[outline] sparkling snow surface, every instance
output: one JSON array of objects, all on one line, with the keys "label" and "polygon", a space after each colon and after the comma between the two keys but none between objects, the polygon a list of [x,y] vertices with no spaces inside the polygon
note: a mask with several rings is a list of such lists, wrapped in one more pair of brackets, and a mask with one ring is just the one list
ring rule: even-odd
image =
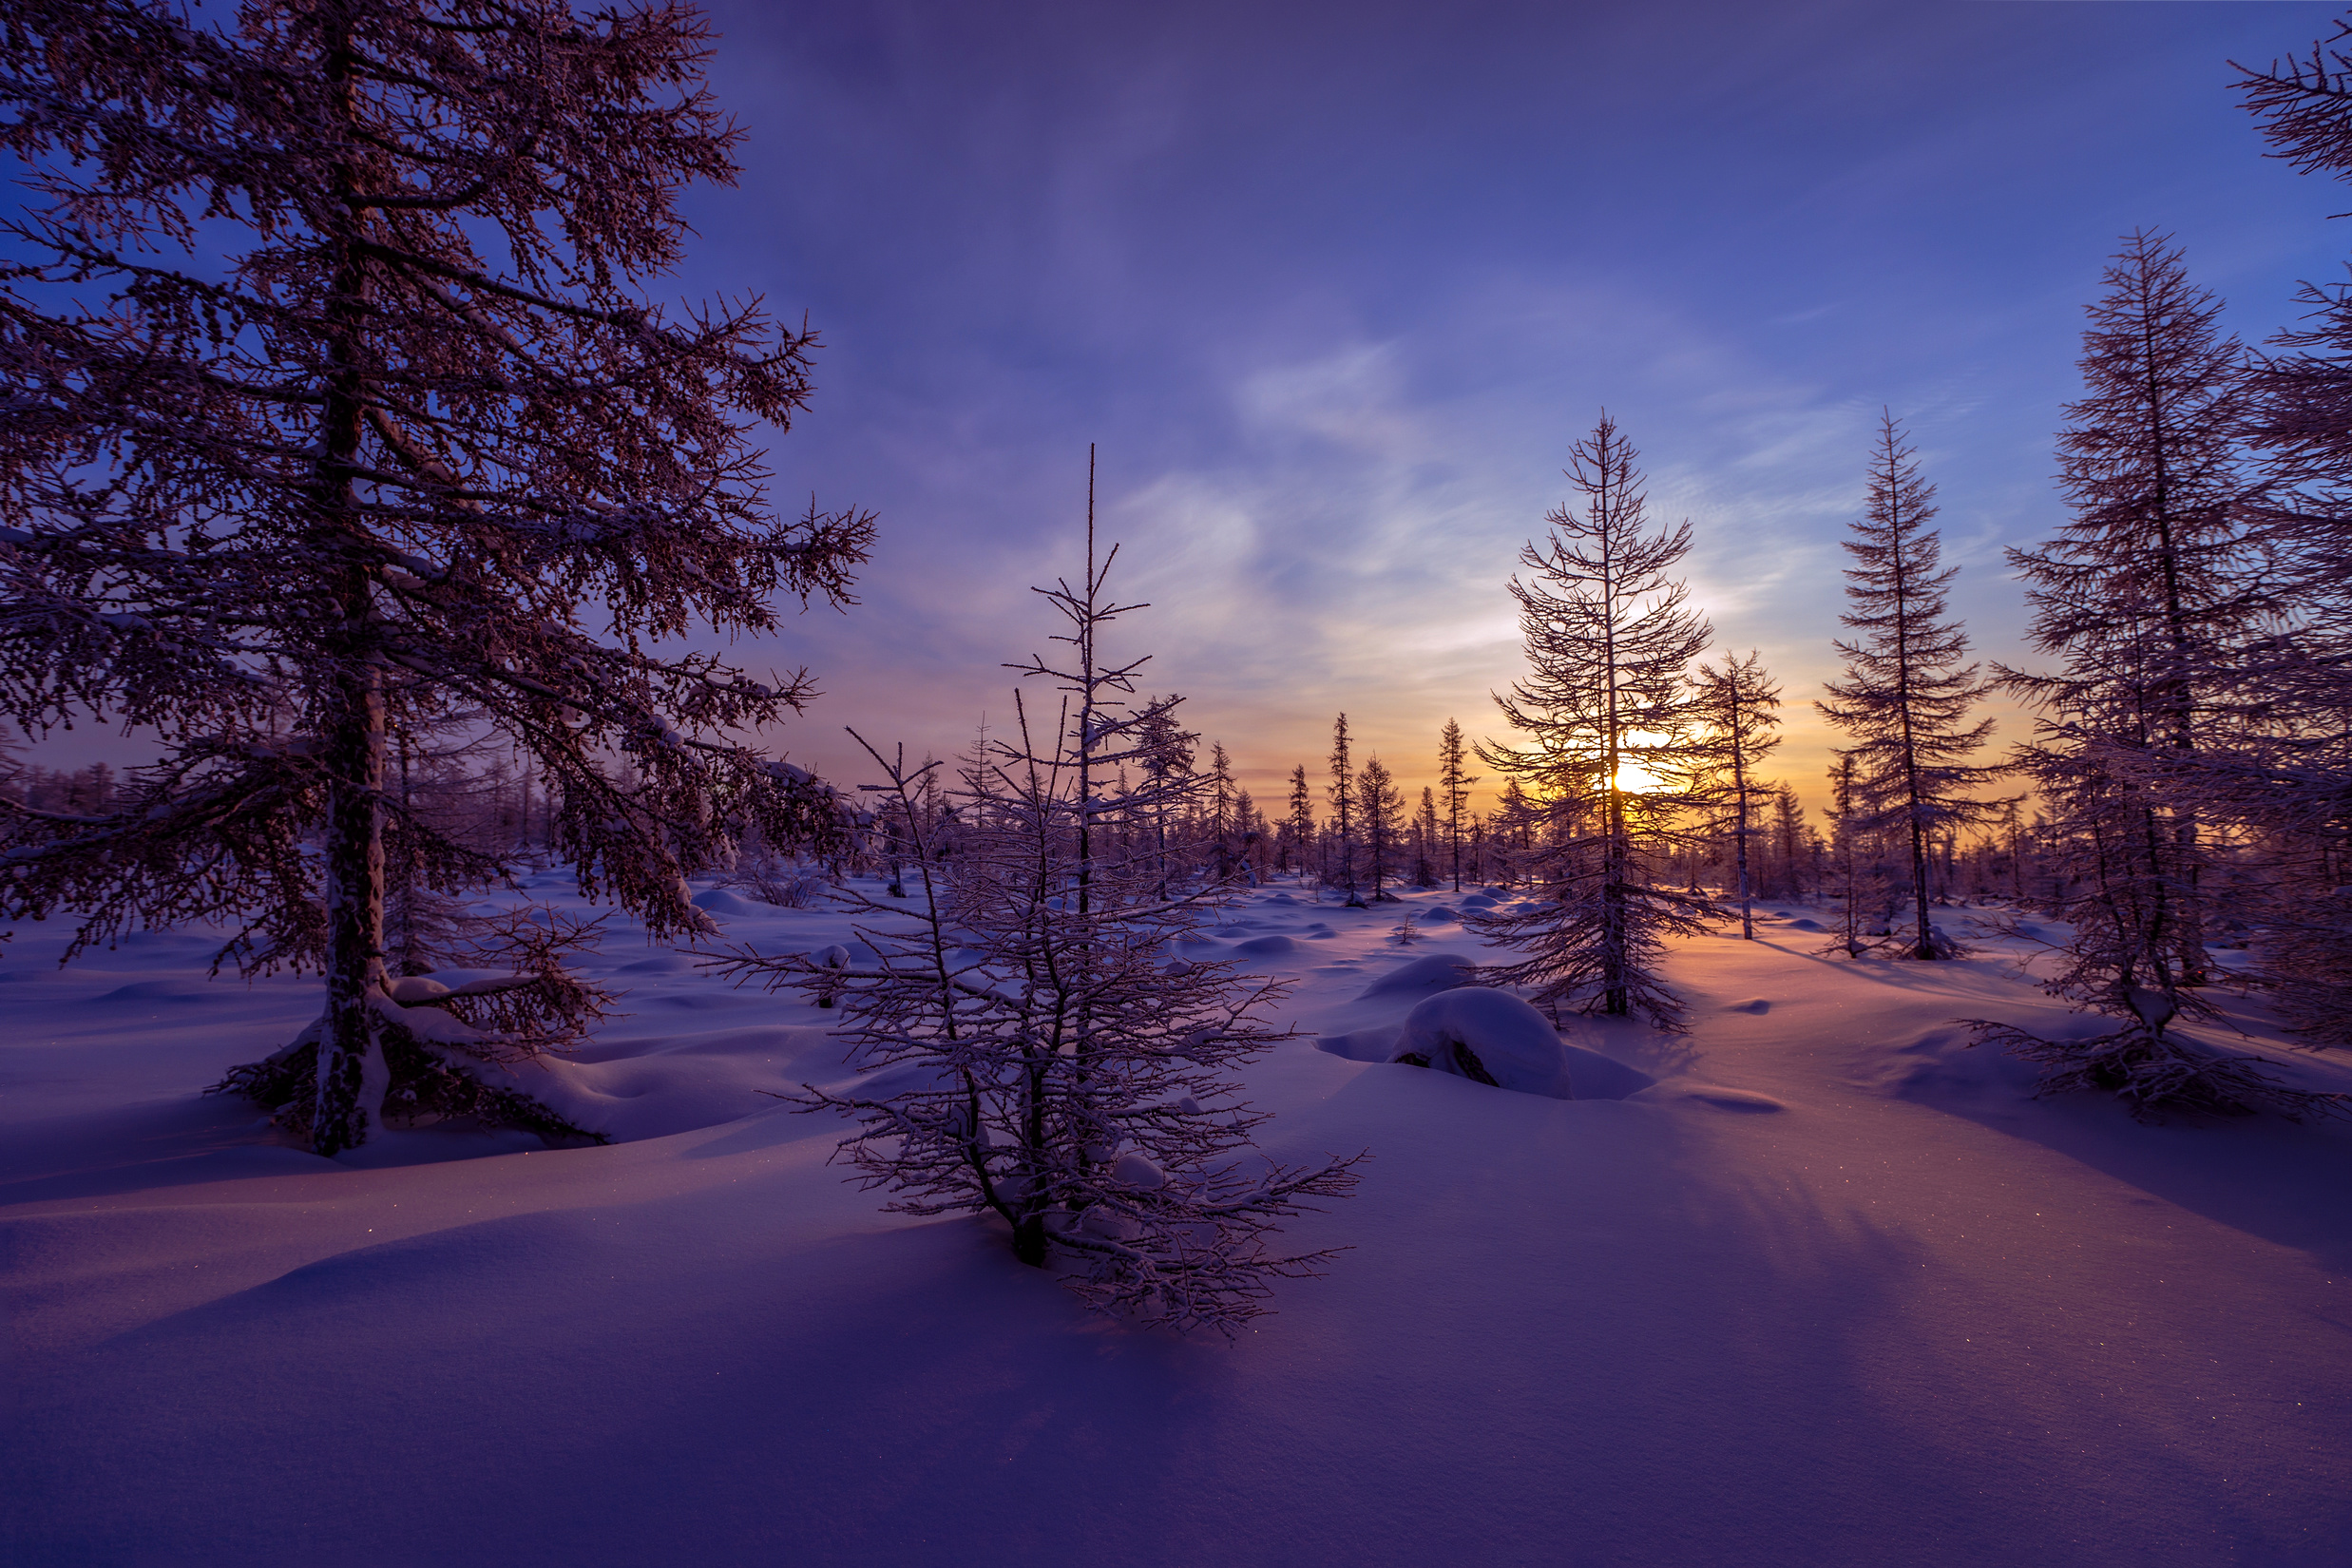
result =
[{"label": "sparkling snow surface", "polygon": [[[1262,1058],[1249,1080],[1276,1154],[1372,1151],[1359,1194],[1291,1234],[1354,1248],[1233,1347],[1097,1320],[1002,1246],[992,1222],[890,1217],[825,1164],[835,1128],[755,1091],[846,1077],[826,1011],[711,982],[685,955],[612,934],[594,968],[630,993],[590,1051],[546,1075],[546,1097],[625,1141],[555,1152],[522,1135],[394,1133],[338,1163],[278,1145],[250,1107],[195,1091],[292,1037],[317,1010],[313,982],[206,982],[201,936],[144,934],[61,972],[52,927],[0,947],[0,1257],[9,1339],[0,1379],[0,1562],[61,1563],[1493,1564],[2322,1564],[2352,1559],[2352,1134],[2268,1119],[2143,1128],[2108,1101],[2032,1102],[2018,1064],[1965,1046],[1960,1016],[2090,1032],[2013,973],[2014,942],[1939,966],[1821,957],[1820,910],[1768,914],[1753,944],[1711,937],[1676,948],[1671,971],[1692,1005],[1687,1041],[1571,1017],[1566,1040],[1660,1080],[1627,1099],[1558,1100],[1386,1062],[1408,1014],[1478,952],[1449,893],[1411,894],[1420,941],[1396,945],[1397,908],[1355,912],[1280,888],[1251,895],[1195,949],[1295,978],[1300,1037]],[[704,900],[732,940],[799,951],[852,939],[837,912],[773,909],[726,894]],[[2352,1087],[2343,1063],[2291,1060],[2298,1082]]]}]

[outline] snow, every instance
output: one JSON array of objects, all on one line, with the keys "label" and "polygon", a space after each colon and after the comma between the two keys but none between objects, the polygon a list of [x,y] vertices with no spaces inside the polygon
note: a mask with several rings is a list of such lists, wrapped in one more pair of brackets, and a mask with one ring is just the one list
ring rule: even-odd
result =
[{"label": "snow", "polygon": [[[1690,1037],[1572,1016],[1562,1050],[1658,1080],[1620,1100],[1516,1093],[1386,1061],[1419,1008],[1470,1006],[1437,973],[1476,945],[1400,947],[1393,927],[1438,893],[1363,912],[1269,889],[1236,905],[1225,937],[1186,951],[1286,978],[1298,1036],[1258,1061],[1248,1084],[1277,1158],[1372,1150],[1358,1195],[1291,1227],[1299,1245],[1353,1247],[1233,1347],[1106,1323],[1014,1260],[988,1223],[889,1217],[826,1163],[838,1130],[761,1092],[849,1081],[826,1012],[794,997],[734,990],[615,927],[587,968],[627,993],[588,1049],[526,1081],[619,1141],[564,1150],[443,1126],[390,1135],[335,1162],[278,1145],[251,1107],[195,1091],[296,1036],[319,1011],[311,983],[205,981],[203,933],[145,933],[61,971],[51,927],[22,930],[0,955],[0,1272],[8,1291],[0,1559],[24,1564],[383,1562],[2020,1564],[2340,1564],[2352,1560],[2352,1135],[2269,1119],[2141,1126],[2103,1100],[2033,1100],[2023,1065],[1970,1046],[1954,1019],[1996,1016],[2051,1034],[2085,1028],[2015,972],[2030,945],[1971,921],[1971,959],[1930,966],[1823,955],[1826,911],[1774,906],[1754,943],[1715,936],[1676,946],[1666,968],[1692,1006]],[[837,913],[744,904],[720,910],[728,940],[795,952],[853,942]],[[2346,1087],[2344,1063],[2282,1057],[2298,1082]],[[2267,1022],[2231,1002],[2258,1046],[2279,1054]]]}]

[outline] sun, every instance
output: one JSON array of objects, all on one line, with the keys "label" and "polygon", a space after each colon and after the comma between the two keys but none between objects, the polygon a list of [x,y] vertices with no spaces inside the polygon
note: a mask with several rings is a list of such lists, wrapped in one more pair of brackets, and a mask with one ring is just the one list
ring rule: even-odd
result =
[{"label": "sun", "polygon": [[1623,761],[1617,769],[1613,781],[1617,792],[1625,794],[1643,794],[1664,792],[1667,788],[1667,781],[1638,762]]}]

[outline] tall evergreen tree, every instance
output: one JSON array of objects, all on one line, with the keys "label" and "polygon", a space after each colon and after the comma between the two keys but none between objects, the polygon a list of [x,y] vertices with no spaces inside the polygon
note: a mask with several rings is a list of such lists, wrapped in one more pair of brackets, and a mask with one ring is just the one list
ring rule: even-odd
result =
[{"label": "tall evergreen tree", "polygon": [[1932,927],[1930,846],[1937,833],[1976,820],[1989,809],[1974,794],[2000,770],[1966,763],[1992,731],[1990,718],[1968,723],[1968,714],[1991,687],[1965,660],[1969,642],[1960,621],[1946,620],[1948,586],[1960,568],[1941,568],[1933,493],[1889,411],[1884,414],[1870,476],[1868,510],[1844,545],[1856,564],[1845,572],[1849,609],[1840,620],[1861,638],[1834,644],[1847,662],[1845,679],[1825,683],[1831,700],[1815,704],[1826,718],[1851,736],[1864,813],[1855,827],[1864,833],[1893,832],[1906,845],[1914,922],[1908,956],[1935,960],[1957,950]]},{"label": "tall evergreen tree", "polygon": [[1303,875],[1313,853],[1316,840],[1316,824],[1312,809],[1311,789],[1304,763],[1295,766],[1291,780],[1283,829],[1284,844],[1291,865]]},{"label": "tall evergreen tree", "polygon": [[[2246,694],[2260,702],[2206,735],[2190,787],[2203,811],[2249,829],[2268,870],[2258,911],[2266,933],[2256,958],[2284,1012],[2314,1043],[2352,1047],[2352,282],[2303,285],[2304,319],[2250,368],[2245,433],[2259,455],[2268,488],[2255,521],[2259,541],[2275,564],[2278,624],[2242,659]],[[2242,72],[2240,87],[2275,155],[2300,170],[2352,182],[2352,21],[2339,21],[2334,35],[2280,66]]]},{"label": "tall evergreen tree", "polygon": [[[226,25],[167,0],[22,0],[0,25],[0,139],[48,204],[10,223],[16,257],[0,268],[0,379],[10,389],[0,455],[0,706],[30,734],[90,714],[151,728],[164,746],[116,810],[70,817],[10,813],[0,914],[79,910],[76,948],[141,922],[227,920],[236,931],[223,956],[252,969],[295,963],[324,970],[325,1014],[301,1042],[232,1082],[267,1100],[323,1154],[357,1145],[387,1118],[456,1110],[521,1116],[413,1005],[466,1014],[446,997],[394,1002],[384,956],[387,852],[442,889],[497,879],[507,860],[398,813],[386,786],[392,724],[466,712],[535,762],[557,804],[551,837],[587,894],[616,897],[659,934],[698,928],[682,879],[723,854],[726,821],[757,820],[772,844],[804,838],[832,819],[822,793],[738,739],[799,707],[806,679],[755,679],[707,653],[654,651],[695,628],[770,632],[778,592],[843,601],[871,528],[862,515],[773,516],[753,425],[785,429],[808,398],[811,335],[773,328],[755,300],[668,314],[641,290],[683,255],[677,194],[691,180],[731,181],[738,138],[699,86],[709,31],[674,3],[581,15],[558,0],[242,0]],[[566,1028],[560,985],[519,977],[506,1012],[545,1004],[525,1035]]]},{"label": "tall evergreen tree", "polygon": [[1443,806],[1453,891],[1461,892],[1464,813],[1470,795],[1469,787],[1480,781],[1480,775],[1467,774],[1468,749],[1460,724],[1450,717],[1441,734],[1439,788],[1443,793]]},{"label": "tall evergreen tree", "polygon": [[1712,908],[1704,898],[1655,884],[1651,862],[1674,843],[1675,817],[1690,802],[1670,781],[1688,775],[1697,757],[1689,735],[1692,712],[1683,672],[1711,638],[1706,620],[1686,607],[1687,584],[1670,575],[1690,548],[1689,526],[1650,531],[1636,453],[1604,412],[1590,437],[1577,444],[1568,473],[1583,503],[1548,513],[1549,536],[1520,552],[1528,577],[1512,581],[1531,673],[1497,701],[1508,724],[1530,738],[1519,747],[1482,747],[1480,755],[1538,804],[1549,830],[1527,850],[1527,870],[1543,895],[1519,911],[1465,917],[1479,934],[1526,947],[1528,957],[1485,970],[1498,984],[1532,986],[1535,1001],[1613,1015],[1644,1014],[1660,1028],[1680,1028],[1683,1009],[1658,972],[1666,937],[1700,933]]},{"label": "tall evergreen tree", "polygon": [[1438,885],[1437,869],[1438,847],[1443,838],[1434,789],[1425,786],[1414,824],[1416,850],[1414,883],[1419,888],[1432,888]]},{"label": "tall evergreen tree", "polygon": [[1356,881],[1356,796],[1348,721],[1345,713],[1339,714],[1334,724],[1332,748],[1329,760],[1331,781],[1326,792],[1332,809],[1330,831],[1326,839],[1327,879],[1338,883],[1347,892],[1346,908],[1366,908]]},{"label": "tall evergreen tree", "polygon": [[2038,710],[2035,738],[2017,755],[2053,815],[2052,849],[2072,873],[2061,911],[2074,925],[2065,966],[2050,988],[2121,1021],[2118,1034],[2074,1045],[2139,1101],[2193,1088],[2172,1070],[2186,1059],[2165,1035],[2172,1019],[2210,1011],[2188,993],[2207,978],[2201,829],[2189,789],[2207,730],[2234,685],[2233,662],[2253,614],[2256,560],[2236,514],[2247,488],[2236,460],[2242,351],[2219,330],[2220,300],[2190,283],[2177,249],[2140,230],[2108,269],[2084,338],[2085,397],[2070,405],[2059,447],[2073,517],[2049,545],[2009,555],[2029,588],[2032,644],[2062,661],[2054,675],[2003,670],[2003,681]]},{"label": "tall evergreen tree", "polygon": [[1367,870],[1370,884],[1368,902],[1394,901],[1394,895],[1385,892],[1386,884],[1396,877],[1400,841],[1404,832],[1403,797],[1389,772],[1375,754],[1368,757],[1359,774],[1356,800],[1365,843]]},{"label": "tall evergreen tree", "polygon": [[1756,767],[1779,743],[1779,688],[1760,664],[1760,652],[1751,650],[1744,659],[1727,652],[1722,671],[1702,663],[1698,670],[1692,717],[1702,727],[1700,763],[1708,775],[1705,791],[1716,800],[1732,843],[1743,939],[1753,940],[1750,837],[1763,830],[1751,826],[1759,796],[1770,794],[1756,774]]}]

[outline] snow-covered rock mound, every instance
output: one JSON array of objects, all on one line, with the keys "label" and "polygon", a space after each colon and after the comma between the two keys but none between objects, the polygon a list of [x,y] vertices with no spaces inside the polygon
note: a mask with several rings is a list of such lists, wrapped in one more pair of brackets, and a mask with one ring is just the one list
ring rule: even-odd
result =
[{"label": "snow-covered rock mound", "polygon": [[1391,1058],[1518,1091],[1558,1099],[1622,1099],[1656,1082],[1651,1076],[1597,1052],[1563,1042],[1544,1015],[1520,998],[1491,988],[1466,987],[1441,992],[1423,1001],[1408,1014]]}]

